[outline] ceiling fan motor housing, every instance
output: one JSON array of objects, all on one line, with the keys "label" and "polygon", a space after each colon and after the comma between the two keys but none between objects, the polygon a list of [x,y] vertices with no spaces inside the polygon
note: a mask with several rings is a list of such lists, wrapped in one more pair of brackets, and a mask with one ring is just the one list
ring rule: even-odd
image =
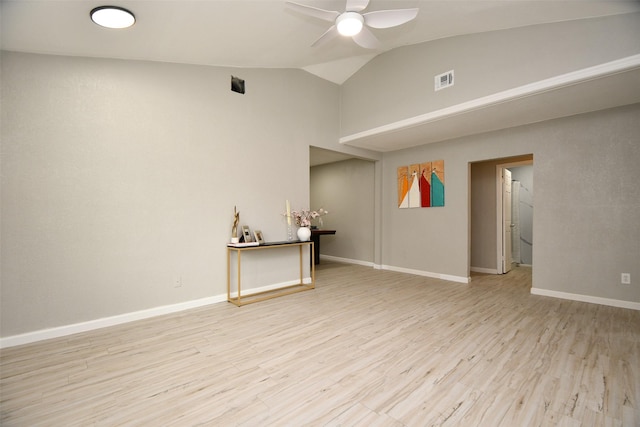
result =
[{"label": "ceiling fan motor housing", "polygon": [[336,20],[336,25],[339,33],[344,36],[352,36],[358,34],[362,29],[364,23],[364,19],[362,15],[356,12],[348,11],[338,16]]}]

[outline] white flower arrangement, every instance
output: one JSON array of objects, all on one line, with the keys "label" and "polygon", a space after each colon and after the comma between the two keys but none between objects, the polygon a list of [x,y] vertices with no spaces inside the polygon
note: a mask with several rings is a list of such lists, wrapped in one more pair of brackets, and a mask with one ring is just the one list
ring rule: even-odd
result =
[{"label": "white flower arrangement", "polygon": [[310,227],[313,219],[319,218],[324,215],[330,213],[322,208],[316,211],[306,210],[291,210],[291,216],[297,225],[301,227]]}]

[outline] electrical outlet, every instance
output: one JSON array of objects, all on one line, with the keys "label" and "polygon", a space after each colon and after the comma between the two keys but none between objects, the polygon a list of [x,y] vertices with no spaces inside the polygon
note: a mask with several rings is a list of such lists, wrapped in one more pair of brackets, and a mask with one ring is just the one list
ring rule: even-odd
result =
[{"label": "electrical outlet", "polygon": [[621,273],[621,284],[625,284],[627,285],[631,284],[631,282],[630,273]]},{"label": "electrical outlet", "polygon": [[179,288],[182,287],[182,280],[181,276],[175,276],[174,281],[174,286],[175,288]]}]

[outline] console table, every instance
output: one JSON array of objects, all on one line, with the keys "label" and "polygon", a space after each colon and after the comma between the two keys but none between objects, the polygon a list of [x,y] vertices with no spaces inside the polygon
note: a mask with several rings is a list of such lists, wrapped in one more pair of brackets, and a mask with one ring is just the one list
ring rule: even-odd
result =
[{"label": "console table", "polygon": [[325,235],[336,235],[336,230],[312,229],[311,230],[311,238],[315,245],[315,250],[314,263],[319,265],[320,259],[320,236]]},{"label": "console table", "polygon": [[[292,242],[287,241],[283,242],[269,242],[255,246],[244,246],[238,247],[229,245],[227,248],[227,300],[235,305],[240,306],[266,300],[277,297],[313,289],[315,288],[315,265],[311,261],[311,283],[307,284],[303,283],[303,247],[308,246],[310,251],[310,261],[314,259],[314,245],[313,241],[294,241]],[[295,247],[299,247],[299,268],[300,276],[299,283],[272,290],[257,292],[242,296],[241,285],[241,261],[242,253],[248,251],[258,251],[290,247]],[[237,270],[237,297],[231,297],[231,253],[236,252]]]}]

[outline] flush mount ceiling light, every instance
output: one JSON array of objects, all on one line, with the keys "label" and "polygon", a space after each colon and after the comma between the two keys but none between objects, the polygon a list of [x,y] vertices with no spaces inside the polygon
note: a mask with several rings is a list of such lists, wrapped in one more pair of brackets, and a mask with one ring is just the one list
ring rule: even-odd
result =
[{"label": "flush mount ceiling light", "polygon": [[132,26],[135,22],[135,16],[129,11],[123,8],[115,6],[101,6],[94,9],[89,13],[93,22],[101,26],[108,28],[120,29]]},{"label": "flush mount ceiling light", "polygon": [[336,23],[337,29],[340,34],[344,36],[353,36],[358,34],[362,30],[364,19],[362,15],[356,12],[344,12],[336,19]]}]

